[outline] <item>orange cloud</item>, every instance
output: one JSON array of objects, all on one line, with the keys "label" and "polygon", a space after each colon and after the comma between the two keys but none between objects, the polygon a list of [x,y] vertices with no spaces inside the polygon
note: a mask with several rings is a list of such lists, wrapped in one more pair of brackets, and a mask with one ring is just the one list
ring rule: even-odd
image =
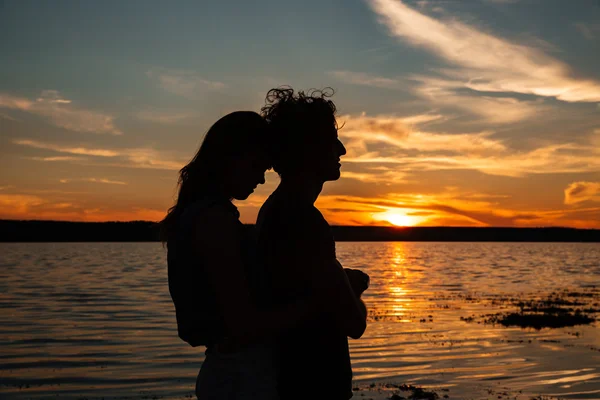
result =
[{"label": "orange cloud", "polygon": [[[518,177],[540,173],[576,173],[595,172],[600,170],[599,147],[595,145],[600,142],[600,135],[598,129],[588,138],[589,144],[566,143],[550,144],[527,151],[518,151],[508,148],[501,139],[494,138],[493,132],[464,133],[452,134],[427,132],[416,129],[406,124],[403,118],[388,116],[368,116],[364,113],[357,116],[342,116],[338,119],[346,124],[339,132],[349,152],[343,159],[344,163],[363,164],[394,165],[396,173],[409,173],[417,171],[460,169],[475,170],[492,175]],[[386,155],[369,149],[369,144],[385,144]],[[353,171],[346,176],[366,179],[365,170]],[[418,154],[409,156],[400,150],[417,150]]]},{"label": "orange cloud", "polygon": [[104,178],[76,178],[74,179],[60,179],[61,184],[62,183],[68,183],[76,181],[86,182],[97,183],[111,184],[122,185],[127,185],[127,183],[122,181],[117,181]]},{"label": "orange cloud", "polygon": [[342,115],[337,119],[345,124],[338,135],[351,141],[358,140],[368,143],[385,143],[400,149],[411,149],[428,152],[451,150],[455,152],[469,153],[476,152],[500,152],[507,149],[501,140],[489,139],[493,132],[486,132],[463,134],[430,133],[414,129],[407,121],[420,121],[415,117],[401,118],[390,116],[367,116],[365,112],[358,116]]},{"label": "orange cloud", "polygon": [[102,221],[131,221],[135,220],[160,221],[164,216],[167,210],[160,210],[142,207],[114,208],[110,207],[88,207],[75,201],[68,202],[55,200],[34,195],[20,194],[0,194],[0,218],[5,219],[31,219],[77,221],[99,222]]},{"label": "orange cloud", "polygon": [[0,194],[0,214],[6,217],[12,218],[13,215],[25,215],[33,207],[41,205],[45,203],[43,199],[37,196],[14,194]]},{"label": "orange cloud", "polygon": [[565,198],[564,202],[569,205],[591,200],[596,201],[600,201],[600,182],[589,182],[581,181],[579,182],[573,182],[564,190]]},{"label": "orange cloud", "polygon": [[30,157],[28,158],[35,161],[52,162],[73,161],[83,161],[87,159],[83,157],[63,156],[55,156],[53,157]]},{"label": "orange cloud", "polygon": [[104,208],[87,209],[83,211],[83,221],[95,222],[110,221],[140,221],[140,220],[157,222],[163,219],[166,214],[166,210],[159,210],[141,207],[132,207],[134,208],[124,210]]},{"label": "orange cloud", "polygon": [[134,148],[132,149],[127,149],[122,152],[122,155],[127,158],[129,164],[124,166],[139,168],[163,169],[170,170],[179,170],[187,163],[182,160],[174,160],[170,157],[165,157],[165,153],[149,148]]},{"label": "orange cloud", "polygon": [[354,172],[343,170],[341,172],[341,179],[351,179],[361,181],[361,182],[372,183],[396,184],[405,181],[408,174],[400,171],[390,170],[370,169],[364,169],[364,171],[358,172]]},{"label": "orange cloud", "polygon": [[51,144],[41,142],[33,140],[21,139],[23,140],[14,140],[13,143],[20,145],[41,149],[45,149],[63,153],[83,155],[88,155],[102,157],[115,157],[119,155],[117,151],[102,149],[91,149],[82,147],[78,147],[62,146]]},{"label": "orange cloud", "polygon": [[502,207],[498,204],[483,200],[485,198],[494,198],[498,196],[482,194],[451,191],[434,195],[414,194],[390,194],[380,198],[374,198],[351,196],[320,196],[316,204],[330,223],[340,225],[386,225],[403,224],[421,226],[510,226],[571,226],[583,228],[600,228],[600,208],[553,210],[516,210]]}]

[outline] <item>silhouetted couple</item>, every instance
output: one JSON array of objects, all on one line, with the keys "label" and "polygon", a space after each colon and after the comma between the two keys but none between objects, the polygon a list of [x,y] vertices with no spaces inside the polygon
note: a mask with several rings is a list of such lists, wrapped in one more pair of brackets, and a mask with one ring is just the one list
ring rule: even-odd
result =
[{"label": "silhouetted couple", "polygon": [[[312,398],[334,400],[352,398],[352,374],[347,337],[360,338],[366,329],[366,309],[360,297],[369,284],[368,276],[358,270],[344,269],[336,259],[335,243],[328,224],[314,204],[325,182],[340,179],[340,158],[347,152],[337,136],[336,109],[327,91],[294,92],[290,87],[270,90],[261,114],[246,111],[234,112],[220,119],[209,129],[197,154],[180,172],[178,199],[161,224],[168,250],[169,289],[175,306],[179,336],[192,346],[206,345],[206,357],[196,381],[196,394],[199,399],[235,399],[288,400],[308,397],[303,387],[309,383],[320,389],[308,395]],[[264,173],[271,167],[281,176],[281,182],[262,207],[257,220],[255,236],[240,222],[238,210],[230,200],[245,200],[258,185],[265,182]]]}]

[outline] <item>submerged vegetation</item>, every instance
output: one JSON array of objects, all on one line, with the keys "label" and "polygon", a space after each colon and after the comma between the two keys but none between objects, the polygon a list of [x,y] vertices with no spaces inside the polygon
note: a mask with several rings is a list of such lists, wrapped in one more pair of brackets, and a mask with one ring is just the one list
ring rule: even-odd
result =
[{"label": "submerged vegetation", "polygon": [[592,288],[587,291],[579,292],[570,292],[566,290],[561,292],[555,292],[544,298],[525,301],[520,301],[513,299],[504,299],[494,300],[495,304],[505,302],[516,309],[510,312],[481,315],[479,318],[475,316],[461,317],[464,322],[475,322],[494,325],[499,324],[506,327],[513,326],[524,328],[533,328],[537,330],[544,328],[559,328],[590,324],[596,321],[596,314],[600,313],[600,290]]},{"label": "submerged vegetation", "polygon": [[[449,398],[448,393],[441,396],[435,390],[427,389],[409,384],[382,383],[378,384],[372,383],[367,386],[358,386],[353,389],[354,392],[362,392],[361,396],[367,395],[366,400],[373,399],[367,396],[377,393],[379,399],[383,394],[387,400],[436,400],[442,397],[445,399]],[[440,391],[449,392],[449,389],[444,388]]]}]

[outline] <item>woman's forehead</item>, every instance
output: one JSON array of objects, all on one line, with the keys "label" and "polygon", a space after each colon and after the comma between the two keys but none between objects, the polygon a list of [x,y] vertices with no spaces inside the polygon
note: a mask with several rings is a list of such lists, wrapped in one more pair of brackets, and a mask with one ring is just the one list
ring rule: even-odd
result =
[{"label": "woman's forehead", "polygon": [[263,146],[251,146],[246,149],[243,155],[244,160],[250,164],[257,166],[264,166],[265,170],[271,166],[271,160],[268,154],[267,149]]}]

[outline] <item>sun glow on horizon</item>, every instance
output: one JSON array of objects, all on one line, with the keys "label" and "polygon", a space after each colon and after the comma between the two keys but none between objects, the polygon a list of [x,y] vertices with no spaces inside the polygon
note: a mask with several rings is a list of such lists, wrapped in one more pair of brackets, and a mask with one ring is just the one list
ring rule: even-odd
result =
[{"label": "sun glow on horizon", "polygon": [[375,221],[385,221],[396,226],[404,226],[402,227],[414,226],[424,221],[422,217],[407,215],[406,213],[399,211],[388,211],[383,213],[372,216]]}]

